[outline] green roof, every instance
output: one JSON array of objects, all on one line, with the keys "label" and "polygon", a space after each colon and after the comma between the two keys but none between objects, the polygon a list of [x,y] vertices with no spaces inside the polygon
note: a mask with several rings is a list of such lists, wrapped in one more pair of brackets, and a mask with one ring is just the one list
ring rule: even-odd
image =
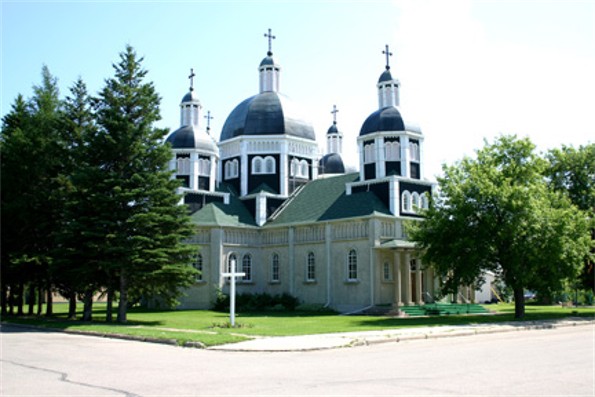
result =
[{"label": "green roof", "polygon": [[232,194],[230,194],[230,203],[227,205],[221,202],[209,203],[202,208],[191,215],[191,221],[200,226],[224,226],[237,227],[256,226],[255,220],[243,204]]},{"label": "green roof", "polygon": [[276,194],[276,192],[270,186],[265,183],[263,183],[261,184],[250,192],[248,193],[250,194],[254,194],[262,192]]},{"label": "green roof", "polygon": [[291,197],[275,218],[265,224],[273,226],[294,223],[304,223],[366,216],[375,213],[390,215],[390,211],[373,192],[365,192],[346,195],[346,184],[358,180],[358,172],[344,175],[314,180],[303,187],[295,196]]}]

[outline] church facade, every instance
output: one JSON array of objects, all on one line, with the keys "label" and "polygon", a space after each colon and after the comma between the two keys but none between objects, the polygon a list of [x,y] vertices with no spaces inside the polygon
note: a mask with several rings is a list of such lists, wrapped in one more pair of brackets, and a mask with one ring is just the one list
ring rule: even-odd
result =
[{"label": "church facade", "polygon": [[[413,243],[407,240],[403,222],[420,220],[419,210],[428,207],[435,183],[425,179],[423,157],[424,137],[418,125],[404,118],[399,107],[400,82],[390,72],[388,45],[385,51],[387,63],[377,83],[378,107],[362,124],[357,142],[344,142],[333,111],[333,123],[327,132],[327,152],[321,156],[314,130],[287,96],[280,92],[280,66],[273,57],[269,30],[269,50],[259,66],[259,92],[237,105],[227,118],[217,141],[200,124],[202,106],[192,86],[181,102],[181,126],[166,138],[174,154],[169,166],[184,186],[180,189],[182,200],[190,209],[196,232],[189,243],[196,246],[195,267],[201,271],[195,285],[187,290],[181,302],[181,308],[210,308],[219,290],[228,292],[230,280],[222,275],[234,269],[245,274],[237,279],[237,292],[280,294],[287,293],[298,298],[302,303],[325,306],[341,312],[354,312],[375,306],[401,306],[431,301],[437,289],[437,281],[431,270],[424,267]],[[343,144],[358,144],[359,172],[346,173],[341,155]]]}]

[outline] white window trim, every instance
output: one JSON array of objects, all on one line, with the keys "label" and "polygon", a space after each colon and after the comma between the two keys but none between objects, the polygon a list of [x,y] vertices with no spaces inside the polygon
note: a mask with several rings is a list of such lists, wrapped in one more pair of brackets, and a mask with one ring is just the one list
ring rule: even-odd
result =
[{"label": "white window trim", "polygon": [[[305,278],[307,282],[312,282],[316,281],[316,262],[315,255],[314,253],[310,251],[307,255],[306,260],[306,273]],[[314,277],[310,277],[310,269],[312,266],[312,276]],[[312,262],[311,263],[310,258],[312,258]]]},{"label": "white window trim", "polygon": [[411,213],[412,211],[412,206],[411,208],[412,203],[411,198],[411,194],[408,190],[402,192],[401,198],[402,208],[402,212],[407,213]]},{"label": "white window trim", "polygon": [[203,270],[204,270],[202,254],[198,253],[196,253],[194,257],[193,266],[194,268],[200,272],[195,278],[195,282],[199,283],[204,281],[203,274]]},{"label": "white window trim", "polygon": [[277,283],[280,282],[280,268],[279,255],[276,253],[274,253],[271,258],[271,277],[270,281],[273,283]]},{"label": "white window trim", "polygon": [[[351,248],[347,253],[347,282],[355,282],[359,280],[358,277],[358,257],[357,252],[358,251],[353,248]],[[352,253],[353,255],[354,260],[353,267],[353,271],[352,268]]]},{"label": "white window trim", "polygon": [[252,256],[249,254],[244,254],[242,258],[241,268],[241,272],[245,272],[245,276],[242,277],[241,281],[244,282],[251,282],[252,280]]},{"label": "white window trim", "polygon": [[[276,162],[274,157],[270,156],[263,157],[259,156],[255,156],[252,160],[252,175],[270,174],[274,174],[276,170]],[[269,170],[267,166],[268,164],[272,164],[272,168]],[[256,169],[259,168],[259,170]]]}]

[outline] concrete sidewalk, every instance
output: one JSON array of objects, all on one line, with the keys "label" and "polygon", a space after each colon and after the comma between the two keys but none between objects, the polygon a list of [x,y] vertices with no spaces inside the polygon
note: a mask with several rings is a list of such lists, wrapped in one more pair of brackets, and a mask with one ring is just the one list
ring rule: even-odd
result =
[{"label": "concrete sidewalk", "polygon": [[588,326],[595,327],[595,319],[571,318],[560,320],[551,320],[541,321],[455,326],[418,327],[373,331],[280,337],[263,337],[237,343],[215,346],[208,349],[213,350],[245,352],[274,352],[307,351],[328,349],[413,340],[450,337],[467,336],[482,334],[556,328],[574,326]]}]

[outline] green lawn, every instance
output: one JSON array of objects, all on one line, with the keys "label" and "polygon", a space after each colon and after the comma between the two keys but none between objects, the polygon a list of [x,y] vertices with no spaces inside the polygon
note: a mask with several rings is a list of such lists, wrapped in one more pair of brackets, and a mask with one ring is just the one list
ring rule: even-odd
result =
[{"label": "green lawn", "polygon": [[[494,315],[455,315],[435,317],[411,318],[397,318],[381,316],[347,316],[302,312],[238,313],[236,320],[237,328],[228,328],[229,314],[211,311],[188,310],[172,311],[151,311],[139,309],[131,309],[128,314],[129,324],[121,325],[104,323],[105,305],[96,304],[94,312],[95,322],[67,321],[65,313],[67,309],[67,304],[54,304],[55,315],[51,318],[39,317],[5,317],[2,321],[34,325],[50,328],[97,332],[103,334],[134,335],[138,337],[165,339],[174,339],[180,344],[190,341],[198,341],[208,346],[236,342],[258,336],[283,336],[341,332],[362,331],[423,326],[458,325],[514,321],[514,304],[485,305]],[[568,317],[595,317],[595,308],[527,305],[525,320],[558,319]]]}]

